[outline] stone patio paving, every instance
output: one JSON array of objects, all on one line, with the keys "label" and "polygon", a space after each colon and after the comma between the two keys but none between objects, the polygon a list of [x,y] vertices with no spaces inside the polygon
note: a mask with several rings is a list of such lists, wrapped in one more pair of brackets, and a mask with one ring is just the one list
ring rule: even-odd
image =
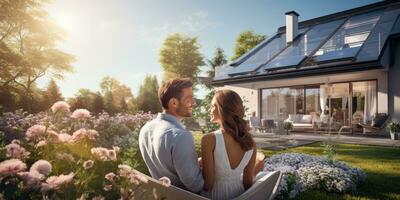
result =
[{"label": "stone patio paving", "polygon": [[400,147],[400,140],[392,140],[389,138],[379,138],[367,136],[359,135],[339,135],[331,134],[333,135],[325,134],[297,133],[286,135],[269,133],[260,133],[256,134],[253,134],[255,140],[258,148],[274,150],[279,150],[294,147],[307,145],[316,142],[321,142],[331,140],[340,143],[347,143],[356,144],[371,145],[393,147]]}]

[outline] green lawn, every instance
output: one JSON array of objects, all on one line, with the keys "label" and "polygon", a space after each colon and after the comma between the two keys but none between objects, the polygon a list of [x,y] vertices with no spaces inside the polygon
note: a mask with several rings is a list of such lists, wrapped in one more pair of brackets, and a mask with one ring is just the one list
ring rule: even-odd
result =
[{"label": "green lawn", "polygon": [[[400,199],[400,148],[383,147],[363,145],[345,144],[337,144],[337,154],[336,159],[347,163],[352,166],[361,168],[367,173],[367,180],[357,185],[357,192],[353,194],[343,194],[345,195],[332,194],[316,191],[306,191],[295,198],[298,199],[376,199]],[[314,155],[322,155],[324,148],[321,143],[314,143],[314,144],[281,151],[261,150],[267,157],[277,153],[291,152],[304,153]],[[196,148],[199,152],[201,134],[199,133],[194,133]]]}]

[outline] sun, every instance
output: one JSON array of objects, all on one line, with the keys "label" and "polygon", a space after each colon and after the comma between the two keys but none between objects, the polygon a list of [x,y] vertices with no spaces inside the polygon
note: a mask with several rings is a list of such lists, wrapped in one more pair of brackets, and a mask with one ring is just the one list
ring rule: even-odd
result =
[{"label": "sun", "polygon": [[73,15],[71,14],[61,13],[57,13],[59,14],[55,14],[53,17],[57,25],[61,27],[63,29],[68,32],[71,32],[75,27],[76,29],[77,24],[75,19]]}]

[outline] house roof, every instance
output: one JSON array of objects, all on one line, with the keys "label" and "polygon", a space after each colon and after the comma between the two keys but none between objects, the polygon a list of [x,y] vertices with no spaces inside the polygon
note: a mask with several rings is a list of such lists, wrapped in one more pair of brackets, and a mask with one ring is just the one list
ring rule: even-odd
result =
[{"label": "house roof", "polygon": [[283,78],[302,75],[305,76],[315,74],[332,73],[341,71],[366,70],[366,69],[383,67],[380,61],[386,45],[391,35],[400,32],[400,2],[392,0],[384,1],[336,13],[304,21],[299,23],[299,33],[292,43],[286,43],[285,26],[278,28],[275,35],[265,40],[233,62],[226,65],[216,68],[216,75],[213,81],[214,85],[226,84],[240,82],[247,82],[270,79]]}]

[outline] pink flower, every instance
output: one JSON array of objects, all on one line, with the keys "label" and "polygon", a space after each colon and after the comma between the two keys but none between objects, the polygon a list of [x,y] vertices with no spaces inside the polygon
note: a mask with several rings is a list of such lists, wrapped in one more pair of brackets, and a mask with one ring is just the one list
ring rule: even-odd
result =
[{"label": "pink flower", "polygon": [[113,148],[116,153],[119,153],[120,151],[120,147],[116,146],[111,147]]},{"label": "pink flower", "polygon": [[6,156],[7,158],[11,158],[26,159],[30,154],[30,152],[28,152],[22,147],[18,144],[16,143],[12,143],[5,146],[6,150]]},{"label": "pink flower", "polygon": [[105,185],[103,189],[106,191],[110,191],[112,189],[112,185]]},{"label": "pink flower", "polygon": [[54,103],[51,108],[51,109],[53,113],[62,112],[69,112],[70,110],[70,105],[67,103],[63,101],[59,101],[55,103]]},{"label": "pink flower", "polygon": [[73,133],[72,137],[72,141],[77,142],[85,139],[94,140],[99,136],[98,132],[95,130],[89,130],[82,128]]},{"label": "pink flower", "polygon": [[58,134],[58,139],[61,143],[70,142],[72,140],[72,136],[66,133],[62,133]]},{"label": "pink flower", "polygon": [[148,183],[148,179],[142,175],[141,174],[131,173],[129,178],[130,182],[136,185],[140,184],[141,183]]},{"label": "pink flower", "polygon": [[64,160],[71,162],[75,162],[75,159],[74,159],[73,155],[66,153],[57,153],[56,156],[57,159]]},{"label": "pink flower", "polygon": [[4,177],[10,175],[17,174],[15,173],[20,172],[26,170],[27,168],[26,164],[21,161],[22,160],[16,159],[8,159],[10,160],[6,160],[0,163],[0,177]]},{"label": "pink flower", "polygon": [[109,160],[113,160],[114,161],[117,159],[115,150],[108,150],[108,156]]},{"label": "pink flower", "polygon": [[84,162],[83,165],[84,169],[86,170],[92,168],[94,164],[94,161],[92,160],[88,160]]},{"label": "pink flower", "polygon": [[47,142],[44,140],[42,140],[38,142],[35,146],[35,148],[37,148],[47,145]]},{"label": "pink flower", "polygon": [[159,180],[163,186],[168,187],[171,185],[171,182],[169,178],[167,177],[161,177]]},{"label": "pink flower", "polygon": [[44,160],[38,160],[32,165],[30,169],[30,173],[36,174],[34,173],[37,173],[46,176],[50,174],[52,170],[52,166],[48,161]]},{"label": "pink flower", "polygon": [[27,172],[20,172],[16,174],[23,180],[23,181],[28,188],[33,188],[35,189],[40,187],[41,181],[41,180],[43,176],[41,176],[35,173]]},{"label": "pink flower", "polygon": [[79,109],[75,110],[72,114],[71,117],[75,119],[86,119],[90,117],[91,116],[89,111],[85,109]]},{"label": "pink flower", "polygon": [[33,138],[37,138],[43,136],[44,136],[46,129],[46,127],[42,125],[35,125],[31,127],[26,131],[26,135],[28,139],[28,140]]},{"label": "pink flower", "polygon": [[52,176],[46,179],[46,183],[42,183],[42,189],[40,189],[44,192],[51,190],[58,189],[67,184],[71,182],[74,176],[74,173],[71,172],[70,174],[66,175],[60,174],[62,175],[56,176]]},{"label": "pink flower", "polygon": [[108,151],[107,149],[102,147],[97,147],[99,148],[93,148],[91,149],[91,153],[98,158],[103,161],[107,161],[108,159]]},{"label": "pink flower", "polygon": [[50,130],[48,131],[47,132],[48,136],[48,140],[51,142],[57,143],[61,142],[59,140],[59,136],[57,132]]},{"label": "pink flower", "polygon": [[104,197],[100,195],[98,196],[96,196],[91,199],[93,200],[104,200]]},{"label": "pink flower", "polygon": [[105,175],[105,179],[106,179],[110,181],[114,181],[114,178],[117,176],[112,172],[109,173]]},{"label": "pink flower", "polygon": [[20,145],[21,144],[20,140],[17,139],[13,139],[11,142],[11,144],[16,144]]},{"label": "pink flower", "polygon": [[96,147],[98,148],[93,148],[91,149],[91,153],[99,159],[103,161],[114,161],[118,158],[116,158],[116,153],[114,149],[111,149],[111,150],[101,147]]}]

